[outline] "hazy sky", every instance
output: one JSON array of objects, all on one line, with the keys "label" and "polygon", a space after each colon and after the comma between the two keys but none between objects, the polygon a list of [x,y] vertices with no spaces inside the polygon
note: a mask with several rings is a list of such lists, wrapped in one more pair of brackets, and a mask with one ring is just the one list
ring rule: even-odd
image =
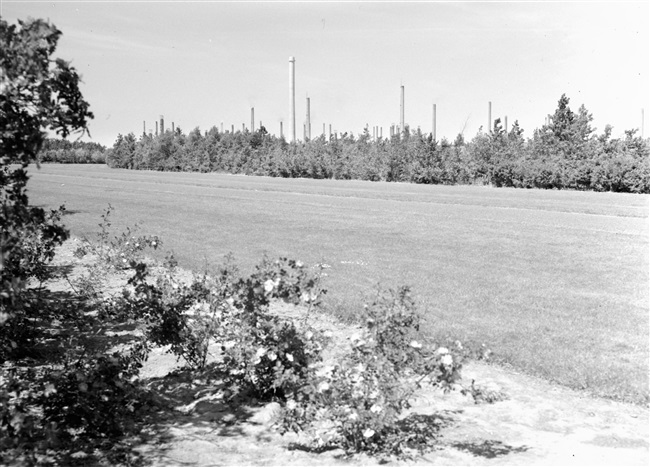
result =
[{"label": "hazy sky", "polygon": [[527,137],[553,112],[562,93],[566,93],[574,111],[583,103],[594,116],[594,125],[600,133],[610,123],[615,137],[641,125],[641,108],[646,111],[645,136],[649,136],[650,2],[349,2],[69,1],[0,1],[1,17],[11,23],[30,17],[50,19],[63,33],[55,56],[70,60],[83,77],[82,91],[96,117],[89,126],[94,140],[111,146],[119,132],[141,134],[144,120],[153,131],[156,119],[164,115],[166,127],[173,121],[186,132],[198,126],[204,131],[215,125],[250,126],[250,108],[254,106],[256,125],[261,121],[270,132],[278,134],[282,120],[286,137],[289,117],[289,56],[296,56],[297,133],[301,137],[308,95],[311,99],[312,135],[321,134],[324,122],[335,130],[362,133],[364,125],[381,126],[386,137],[390,125],[400,123],[400,85],[404,85],[406,123],[430,133],[433,103],[437,105],[437,136],[453,140],[460,131],[469,139],[488,123],[488,101],[492,102],[492,119],[507,116],[510,126],[517,118]]}]

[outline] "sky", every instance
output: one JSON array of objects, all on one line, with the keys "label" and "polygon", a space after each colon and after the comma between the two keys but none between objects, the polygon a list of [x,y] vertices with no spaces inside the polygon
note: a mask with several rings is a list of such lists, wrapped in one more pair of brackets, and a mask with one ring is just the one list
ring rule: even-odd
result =
[{"label": "sky", "polygon": [[224,129],[250,127],[252,106],[257,127],[260,120],[270,133],[279,135],[281,121],[287,137],[290,113],[289,56],[295,56],[297,133],[300,140],[309,96],[313,137],[322,133],[324,123],[334,131],[360,134],[366,125],[381,127],[383,135],[388,137],[390,124],[400,124],[400,86],[404,86],[406,124],[430,133],[436,104],[436,137],[454,140],[460,132],[469,140],[488,125],[489,101],[492,119],[507,117],[509,126],[517,120],[528,138],[544,123],[546,115],[553,113],[562,94],[567,94],[574,112],[583,104],[593,116],[592,124],[599,133],[612,124],[614,137],[622,136],[625,130],[641,127],[644,112],[644,137],[650,136],[649,73],[650,49],[650,1],[598,1],[355,2],[94,1],[24,1],[0,0],[0,17],[11,24],[29,17],[48,19],[63,32],[54,56],[70,61],[83,78],[81,89],[95,116],[89,126],[92,140],[111,147],[119,133],[141,135],[145,121],[147,130],[155,132],[155,123],[163,114],[166,128],[173,123],[187,133],[198,126],[202,131],[224,124]]}]

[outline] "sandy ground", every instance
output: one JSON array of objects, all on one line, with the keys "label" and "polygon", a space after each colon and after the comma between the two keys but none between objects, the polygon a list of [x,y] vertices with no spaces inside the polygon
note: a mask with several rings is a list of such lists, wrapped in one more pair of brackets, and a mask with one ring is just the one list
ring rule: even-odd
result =
[{"label": "sandy ground", "polygon": [[[650,465],[649,449],[650,433],[648,408],[600,399],[502,368],[472,361],[463,368],[464,383],[496,384],[509,399],[489,404],[475,404],[471,396],[427,390],[420,393],[410,411],[444,420],[438,449],[412,461],[394,463],[412,465]],[[317,453],[300,449],[301,438],[294,434],[282,436],[274,429],[273,424],[279,407],[277,403],[231,407],[220,399],[217,382],[194,380],[186,374],[169,375],[179,364],[174,356],[165,353],[163,349],[155,349],[140,376],[160,397],[169,410],[154,417],[144,430],[148,441],[136,447],[153,466],[284,465],[376,465],[378,460],[362,455],[346,458],[340,449]],[[332,330],[339,341],[325,358],[334,359],[354,329],[322,314],[313,314],[311,323],[324,330]],[[68,242],[59,252],[56,261],[60,266],[79,262],[71,255],[75,242]],[[277,313],[290,317],[298,311],[283,305],[275,308]]]},{"label": "sandy ground", "polygon": [[[444,418],[448,424],[442,429],[439,449],[413,461],[398,463],[423,465],[649,465],[649,421],[647,408],[595,398],[530,377],[481,363],[470,363],[464,368],[463,377],[466,381],[497,384],[510,398],[491,404],[475,404],[472,398],[456,392],[423,391],[410,411]],[[170,437],[159,443],[143,446],[143,451],[154,465],[299,465],[378,464],[377,460],[363,456],[346,459],[341,451],[331,451],[315,454],[292,448],[301,439],[294,434],[281,436],[273,429],[273,420],[279,406],[273,403],[260,407],[242,407],[234,411],[217,399],[201,398],[201,384],[197,381],[194,389],[195,399],[187,392],[184,400],[177,400],[176,417],[162,422],[156,429]],[[149,377],[163,373],[176,363],[174,358],[159,351],[152,355],[145,372]]]}]

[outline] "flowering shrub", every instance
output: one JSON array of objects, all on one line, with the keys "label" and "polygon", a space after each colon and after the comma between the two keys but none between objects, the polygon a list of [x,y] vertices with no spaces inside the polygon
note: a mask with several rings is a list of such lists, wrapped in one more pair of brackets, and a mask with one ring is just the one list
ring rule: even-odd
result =
[{"label": "flowering shrub", "polygon": [[409,289],[404,287],[380,296],[366,310],[366,328],[363,333],[352,337],[350,352],[339,364],[318,371],[287,401],[280,427],[282,431],[306,431],[312,434],[316,447],[339,446],[349,453],[364,451],[374,454],[408,456],[410,449],[424,449],[431,444],[434,431],[430,424],[412,423],[402,419],[402,412],[408,408],[416,390],[426,383],[448,390],[458,381],[463,359],[455,352],[443,347],[429,346],[415,339],[419,321]]},{"label": "flowering shrub", "polygon": [[125,231],[120,234],[110,238],[110,229],[111,225],[110,216],[113,210],[111,204],[101,216],[102,220],[99,225],[100,229],[97,235],[98,240],[95,244],[86,238],[82,239],[82,245],[78,247],[74,254],[77,257],[81,258],[89,253],[97,255],[103,265],[107,265],[116,269],[128,269],[132,267],[133,263],[138,263],[143,262],[144,257],[143,253],[145,249],[150,248],[154,250],[162,246],[161,240],[156,235],[146,235],[135,236],[140,228],[137,224],[131,228],[127,226]]},{"label": "flowering shrub", "polygon": [[319,275],[311,273],[302,262],[281,258],[272,262],[265,257],[250,277],[235,279],[227,267],[210,286],[209,308],[212,314],[220,320],[219,326],[213,326],[215,340],[221,344],[222,358],[216,366],[225,376],[225,383],[233,395],[248,394],[260,399],[266,400],[275,398],[284,399],[286,395],[295,392],[307,376],[310,366],[319,361],[324,339],[322,335],[304,324],[300,327],[269,313],[269,305],[273,299],[307,306],[307,312],[319,303],[320,298],[325,292],[321,285]]},{"label": "flowering shrub", "polygon": [[148,280],[149,270],[144,263],[131,263],[135,273],[120,297],[110,300],[103,309],[103,315],[135,320],[142,324],[147,341],[154,345],[169,346],[169,350],[196,369],[205,369],[211,344],[219,344],[223,358],[209,368],[224,375],[226,384],[233,395],[245,393],[261,399],[284,398],[287,393],[294,392],[306,377],[309,366],[318,360],[323,340],[317,332],[304,326],[300,328],[269,313],[269,306],[272,300],[280,299],[291,303],[305,305],[308,310],[317,304],[324,291],[320,285],[319,276],[312,273],[300,262],[283,258],[273,262],[265,258],[248,278],[238,277],[236,268],[229,262],[212,276],[195,277],[189,285],[176,279],[172,269],[168,268],[154,282]]},{"label": "flowering shrub", "polygon": [[217,366],[225,376],[224,381],[232,396],[247,395],[262,400],[280,399],[284,400],[300,388],[312,371],[312,366],[320,360],[320,352],[322,348],[322,340],[315,331],[298,329],[294,324],[284,321],[277,317],[265,315],[256,320],[255,324],[243,317],[239,317],[229,323],[222,329],[225,340],[222,345],[223,359]]}]

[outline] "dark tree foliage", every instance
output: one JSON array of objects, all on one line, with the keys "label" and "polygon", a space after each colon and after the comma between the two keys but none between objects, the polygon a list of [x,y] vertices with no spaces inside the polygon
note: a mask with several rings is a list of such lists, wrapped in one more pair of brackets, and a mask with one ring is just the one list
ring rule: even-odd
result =
[{"label": "dark tree foliage", "polygon": [[[0,241],[0,279],[2,286],[0,297],[0,344],[15,346],[10,334],[20,327],[18,323],[29,319],[28,313],[21,303],[21,294],[26,280],[31,277],[42,278],[45,263],[53,257],[54,247],[67,238],[68,233],[58,222],[61,211],[46,213],[43,209],[29,205],[26,189],[28,164],[36,162],[49,129],[64,138],[74,131],[86,131],[87,120],[93,116],[79,89],[80,77],[66,61],[52,58],[61,32],[52,25],[42,20],[31,20],[12,25],[0,19],[0,66],[2,70],[0,77]],[[0,347],[0,361],[5,352]]]}]

